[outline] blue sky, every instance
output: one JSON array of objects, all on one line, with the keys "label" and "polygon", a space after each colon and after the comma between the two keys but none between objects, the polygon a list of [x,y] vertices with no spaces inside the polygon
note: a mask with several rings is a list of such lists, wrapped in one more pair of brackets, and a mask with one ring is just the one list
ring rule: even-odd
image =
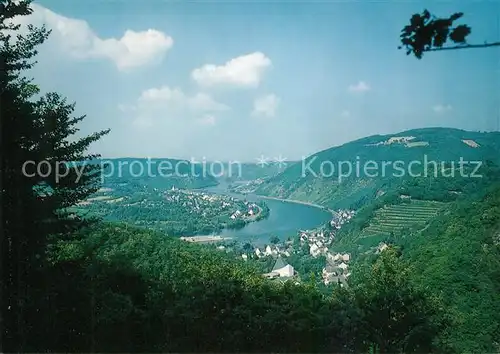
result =
[{"label": "blue sky", "polygon": [[420,61],[397,49],[400,31],[412,14],[427,8],[433,13],[445,16],[457,11],[465,12],[464,21],[473,27],[469,42],[500,41],[500,2],[349,1],[299,2],[283,1],[169,2],[157,0],[83,1],[41,0],[35,2],[35,13],[30,21],[44,23],[54,32],[40,50],[39,63],[32,74],[43,90],[60,92],[76,103],[77,113],[88,115],[81,127],[84,134],[107,128],[113,131],[91,148],[105,157],[161,157],[253,161],[260,155],[293,159],[367,135],[393,133],[412,128],[435,126],[455,127],[470,130],[496,130],[499,117],[500,79],[500,50],[496,48],[428,53]]}]

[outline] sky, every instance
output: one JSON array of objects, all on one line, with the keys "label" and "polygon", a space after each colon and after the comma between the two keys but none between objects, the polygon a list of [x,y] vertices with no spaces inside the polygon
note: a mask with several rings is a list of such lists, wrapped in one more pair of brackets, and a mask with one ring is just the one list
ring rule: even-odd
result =
[{"label": "sky", "polygon": [[426,8],[440,17],[459,11],[466,13],[462,21],[472,26],[471,43],[500,40],[500,1],[251,1],[73,0],[40,0],[35,2],[33,16],[19,20],[24,23],[44,24],[52,30],[49,40],[41,46],[37,65],[30,74],[44,92],[57,91],[76,104],[76,115],[88,115],[80,125],[82,135],[109,128],[111,133],[92,146],[91,151],[100,153],[104,157],[160,157],[255,162],[260,156],[296,160],[318,151],[369,135],[396,133],[408,129],[439,126],[484,131],[498,130],[500,115],[500,49],[494,48],[426,53],[421,61],[398,49],[400,32],[413,13],[421,12]]}]

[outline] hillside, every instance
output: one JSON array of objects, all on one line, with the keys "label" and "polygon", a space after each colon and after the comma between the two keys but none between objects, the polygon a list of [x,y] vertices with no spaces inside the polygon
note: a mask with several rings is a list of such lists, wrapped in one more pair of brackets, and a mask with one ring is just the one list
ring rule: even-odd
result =
[{"label": "hillside", "polygon": [[[412,181],[404,181],[402,185],[371,201],[360,208],[353,221],[338,233],[332,249],[341,252],[349,252],[356,260],[355,275],[381,253],[383,244],[397,247],[411,266],[415,281],[427,292],[446,300],[446,310],[450,326],[439,338],[440,346],[451,348],[451,352],[496,352],[498,344],[495,340],[500,332],[500,321],[498,303],[500,262],[500,253],[498,233],[500,226],[500,172],[497,166],[486,165],[483,177],[474,181],[460,181],[442,178],[434,181],[433,193],[428,194],[429,198],[441,199],[441,202],[412,198],[408,198],[408,194],[423,197],[430,185],[423,183],[425,178],[416,178]],[[460,193],[449,193],[452,182],[454,191],[461,189]],[[442,193],[438,194],[439,187]]]},{"label": "hillside", "polygon": [[97,160],[105,169],[101,178],[104,187],[109,187],[113,188],[116,184],[126,183],[132,180],[139,184],[146,185],[151,188],[166,189],[174,188],[193,189],[214,186],[218,184],[217,180],[210,174],[210,170],[199,164],[193,164],[186,160],[182,160],[166,158],[156,158],[152,159],[138,158],[118,158],[114,159],[107,159]]},{"label": "hillside", "polygon": [[[364,138],[319,152],[300,162],[294,164],[278,175],[268,180],[257,188],[256,193],[264,195],[306,201],[334,208],[358,208],[388,190],[395,188],[419,174],[425,176],[425,164],[435,169],[433,161],[437,162],[437,176],[446,175],[449,170],[442,171],[441,166],[455,167],[455,177],[460,178],[458,169],[460,158],[464,161],[499,161],[500,151],[500,132],[490,133],[472,132],[448,128],[427,128],[411,130],[391,135],[377,135]],[[431,184],[430,180],[436,176],[428,172],[428,179],[426,183]],[[469,162],[468,166],[473,173],[475,165]],[[459,189],[449,191],[459,193]],[[481,169],[475,173],[480,173]]]},{"label": "hillside", "polygon": [[210,163],[206,164],[212,169],[214,175],[228,182],[248,181],[251,180],[263,179],[275,176],[284,171],[285,166],[281,167],[277,164],[271,163],[260,165],[256,163],[248,163],[228,162],[221,165],[217,163]]}]

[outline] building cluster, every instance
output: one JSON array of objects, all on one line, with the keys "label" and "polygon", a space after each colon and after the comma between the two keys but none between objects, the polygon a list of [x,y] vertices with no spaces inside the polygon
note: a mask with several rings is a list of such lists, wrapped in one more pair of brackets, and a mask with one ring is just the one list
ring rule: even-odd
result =
[{"label": "building cluster", "polygon": [[259,214],[261,208],[254,203],[246,202],[245,200],[244,204],[247,210],[243,212],[238,209],[229,217],[232,219],[242,218],[249,217],[253,217]]},{"label": "building cluster", "polygon": [[[350,210],[337,210],[334,214],[330,224],[331,227],[312,230],[299,231],[300,246],[306,245],[309,250],[309,254],[313,257],[325,256],[326,260],[326,264],[322,271],[322,280],[325,285],[340,283],[343,286],[347,286],[347,280],[350,276],[349,267],[349,262],[351,258],[350,254],[335,253],[331,253],[329,249],[334,241],[336,232],[354,217],[355,212]],[[283,261],[297,251],[297,244],[290,240],[289,241],[267,245],[264,248],[254,247],[252,251],[243,252],[241,256],[243,260],[247,260],[251,257],[263,258],[270,257],[277,259],[276,263],[271,272],[262,275],[266,278],[284,280],[297,275],[292,266]],[[241,216],[241,212],[237,212],[232,215]],[[225,246],[219,246],[219,249],[223,250]],[[251,207],[255,205],[248,205]]]},{"label": "building cluster", "polygon": [[255,255],[259,258],[270,256],[283,256],[290,257],[291,253],[293,253],[293,249],[291,245],[291,243],[284,243],[286,244],[280,246],[278,245],[268,245],[263,249],[261,250],[260,248],[256,247],[254,250]]},{"label": "building cluster", "polygon": [[301,244],[307,244],[309,247],[309,252],[312,257],[325,256],[327,261],[326,265],[323,269],[322,276],[325,285],[339,282],[343,286],[347,285],[346,281],[350,274],[348,270],[349,266],[350,254],[332,254],[329,250],[329,246],[334,242],[336,233],[339,230],[354,217],[356,211],[348,210],[339,210],[334,213],[334,216],[330,222],[331,230],[300,231],[300,238]]},{"label": "building cluster", "polygon": [[330,221],[330,226],[335,229],[339,230],[342,226],[343,225],[348,222],[354,217],[355,213],[355,211],[351,210],[338,210],[335,217]]},{"label": "building cluster", "polygon": [[330,222],[331,230],[300,231],[300,238],[301,244],[305,243],[309,245],[309,251],[312,257],[316,257],[327,254],[329,246],[332,244],[335,239],[336,232],[341,229],[342,226],[350,221],[354,216],[356,212],[349,210],[338,210]]},{"label": "building cluster", "polygon": [[[209,211],[218,213],[219,212],[230,213],[230,218],[234,220],[238,218],[251,217],[259,213],[260,208],[254,203],[244,202],[232,197],[180,189],[172,187],[172,189],[164,193],[165,200],[172,203],[177,203],[185,207],[189,207],[191,212],[205,214]],[[231,211],[231,209],[236,211]]]},{"label": "building cluster", "polygon": [[341,286],[347,286],[347,280],[350,275],[349,268],[350,255],[346,253],[347,254],[335,253],[337,254],[328,253],[326,258],[327,262],[326,266],[322,269],[322,278],[325,285],[340,283]]},{"label": "building cluster", "polygon": [[309,251],[312,257],[316,257],[320,255],[328,252],[328,246],[332,243],[334,239],[334,235],[332,233],[325,231],[300,231],[300,238],[301,244],[307,243],[309,246]]}]

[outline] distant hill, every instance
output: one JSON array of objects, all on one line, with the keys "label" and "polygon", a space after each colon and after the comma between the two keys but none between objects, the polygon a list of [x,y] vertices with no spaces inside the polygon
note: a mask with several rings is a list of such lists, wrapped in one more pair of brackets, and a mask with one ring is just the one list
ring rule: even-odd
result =
[{"label": "distant hill", "polygon": [[203,188],[218,185],[217,181],[210,173],[208,169],[199,164],[193,164],[186,160],[182,160],[166,158],[157,158],[153,159],[141,158],[118,158],[114,159],[104,159],[96,160],[97,163],[101,163],[105,168],[101,178],[104,187],[108,187],[118,183],[124,183],[132,180],[137,183],[160,189],[168,189],[173,187],[187,189]]},{"label": "distant hill", "polygon": [[[451,189],[445,192],[458,194],[461,190],[450,190],[457,187],[450,181],[463,180],[462,186],[466,184],[459,171],[459,161],[481,161],[483,165],[487,161],[500,162],[500,132],[485,133],[446,128],[427,128],[411,130],[391,135],[377,135],[364,138],[322,151],[310,156],[303,161],[297,162],[259,186],[256,193],[264,195],[311,202],[333,208],[352,208],[357,209],[377,197],[410,181],[415,180],[414,175],[419,174],[424,177],[427,163],[427,178],[424,183],[432,186],[432,178],[444,176]],[[477,171],[473,171],[475,164],[470,163],[464,165],[477,175],[481,173],[481,168]],[[454,178],[447,178],[446,173],[451,174],[451,167],[454,167]],[[433,189],[443,192],[441,186]],[[430,199],[442,200],[442,196]],[[435,167],[432,161],[438,162]],[[466,178],[468,182],[474,179]]]},{"label": "distant hill", "polygon": [[213,165],[212,169],[214,176],[220,179],[223,179],[228,182],[246,181],[269,178],[277,175],[285,170],[286,166],[279,166],[278,164],[270,162],[266,164],[250,163],[236,163],[226,162],[221,165],[216,163],[208,163],[209,166]]}]

